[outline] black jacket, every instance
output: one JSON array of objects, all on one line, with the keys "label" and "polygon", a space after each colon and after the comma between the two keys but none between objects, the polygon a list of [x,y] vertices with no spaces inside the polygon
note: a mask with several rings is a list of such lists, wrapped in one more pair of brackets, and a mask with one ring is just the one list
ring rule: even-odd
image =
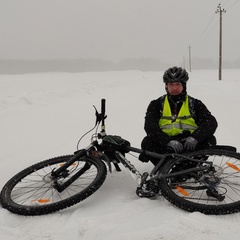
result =
[{"label": "black jacket", "polygon": [[[188,96],[189,100],[189,104],[190,112],[196,123],[199,127],[190,135],[199,141],[200,144],[213,136],[218,125],[218,124],[215,118],[207,108],[201,101],[190,96]],[[150,137],[155,144],[159,144],[163,147],[165,147],[169,141],[174,138],[169,136],[160,129],[159,125],[159,121],[162,115],[164,99],[166,95],[150,102],[149,106],[148,106],[145,118],[145,124],[144,128],[146,132],[148,137]],[[174,107],[178,114],[178,112],[182,105],[182,102],[177,102],[169,101],[172,112],[174,112]]]}]

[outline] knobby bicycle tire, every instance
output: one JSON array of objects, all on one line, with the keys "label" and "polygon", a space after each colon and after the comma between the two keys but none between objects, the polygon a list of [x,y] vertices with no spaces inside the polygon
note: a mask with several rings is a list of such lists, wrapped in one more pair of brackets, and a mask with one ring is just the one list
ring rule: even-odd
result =
[{"label": "knobby bicycle tire", "polygon": [[107,171],[105,164],[101,160],[84,156],[78,160],[68,168],[69,172],[69,176],[64,176],[58,179],[61,183],[68,179],[83,167],[87,162],[91,167],[86,171],[75,181],[61,193],[54,188],[50,176],[53,169],[57,169],[70,159],[74,155],[67,155],[53,158],[37,163],[23,170],[10,179],[3,188],[0,195],[0,202],[2,207],[14,213],[22,215],[40,215],[47,214],[58,211],[71,206],[87,198],[95,192],[96,192],[106,179]]},{"label": "knobby bicycle tire", "polygon": [[[161,193],[166,199],[174,205],[189,212],[197,211],[205,214],[214,215],[230,214],[240,211],[240,154],[232,151],[216,149],[208,149],[189,153],[188,155],[193,158],[199,159],[199,157],[203,157],[207,161],[212,161],[214,169],[216,170],[215,187],[219,198],[223,196],[225,198],[220,200],[207,193],[207,189],[201,185],[205,185],[201,181],[197,182],[196,179],[191,179],[191,176],[180,176],[172,179],[170,178],[163,178],[160,182]],[[161,173],[166,174],[171,173],[176,166],[176,160],[171,160],[163,166]]]}]

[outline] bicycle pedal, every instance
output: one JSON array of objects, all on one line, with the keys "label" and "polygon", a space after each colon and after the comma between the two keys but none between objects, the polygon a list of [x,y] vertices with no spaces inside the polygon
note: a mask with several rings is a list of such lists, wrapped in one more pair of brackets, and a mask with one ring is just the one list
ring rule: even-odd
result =
[{"label": "bicycle pedal", "polygon": [[157,194],[156,192],[145,190],[147,189],[143,189],[143,187],[138,187],[136,190],[137,197],[138,196],[142,198],[152,198],[156,196]]}]

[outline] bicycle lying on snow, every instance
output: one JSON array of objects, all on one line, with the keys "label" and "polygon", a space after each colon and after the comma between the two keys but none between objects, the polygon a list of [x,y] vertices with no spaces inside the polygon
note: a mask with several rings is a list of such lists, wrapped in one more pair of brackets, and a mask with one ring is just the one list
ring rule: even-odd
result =
[{"label": "bicycle lying on snow", "polygon": [[55,212],[71,206],[87,198],[99,189],[105,180],[107,173],[107,168],[111,173],[113,165],[120,172],[119,162],[132,172],[138,184],[136,192],[139,197],[153,198],[160,194],[170,202],[176,206],[189,212],[198,211],[205,214],[228,214],[240,211],[240,154],[236,152],[236,148],[231,146],[212,146],[207,149],[181,154],[158,154],[153,152],[143,151],[147,156],[159,159],[158,165],[154,166],[150,173],[144,172],[142,175],[125,156],[131,152],[139,154],[144,150],[132,147],[128,141],[116,135],[107,135],[105,129],[105,99],[101,100],[101,112],[99,114],[95,106],[96,116],[96,122],[95,127],[83,136],[95,129],[97,129],[92,136],[90,145],[83,149],[77,151],[71,155],[56,157],[35,164],[18,173],[7,182],[1,191],[0,200],[2,207],[14,213],[22,215],[40,215]]}]

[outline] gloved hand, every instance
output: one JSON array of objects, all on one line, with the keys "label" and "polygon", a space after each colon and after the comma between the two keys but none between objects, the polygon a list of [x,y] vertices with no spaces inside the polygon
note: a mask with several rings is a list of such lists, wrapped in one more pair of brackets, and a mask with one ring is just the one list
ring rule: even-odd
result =
[{"label": "gloved hand", "polygon": [[187,151],[193,151],[195,149],[198,142],[196,139],[190,136],[191,137],[187,137],[185,142],[184,145],[184,149]]},{"label": "gloved hand", "polygon": [[183,150],[183,146],[179,141],[175,140],[171,140],[167,145],[167,147],[172,149],[175,153],[181,153]]}]

